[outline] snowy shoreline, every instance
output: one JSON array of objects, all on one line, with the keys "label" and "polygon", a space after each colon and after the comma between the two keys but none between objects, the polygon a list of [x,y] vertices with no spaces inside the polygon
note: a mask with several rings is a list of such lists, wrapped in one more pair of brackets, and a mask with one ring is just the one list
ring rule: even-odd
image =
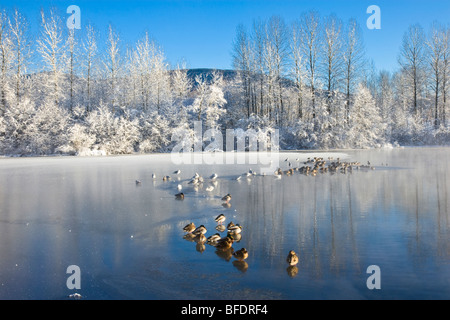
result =
[{"label": "snowy shoreline", "polygon": [[[166,152],[144,153],[134,152],[136,153],[124,154],[106,154],[106,153],[94,155],[61,154],[41,155],[0,155],[0,159],[33,158],[41,158],[45,159],[56,158],[81,158],[85,159],[94,158],[112,158],[131,157],[163,156],[170,155],[172,152]],[[360,151],[375,150],[411,149],[422,148],[426,149],[433,148],[446,148],[450,147],[449,145],[432,145],[416,146],[412,145],[408,146],[394,146],[384,146],[377,148],[353,148],[331,149],[314,149],[292,150],[281,150],[277,153],[281,155],[286,154],[302,154],[331,153],[336,154],[336,153]],[[198,152],[201,154],[213,154],[209,152]],[[228,153],[237,153],[235,150]],[[245,154],[249,154],[252,152],[245,152]]]},{"label": "snowy shoreline", "polygon": [[[45,158],[43,159],[55,158],[114,158],[131,156],[135,157],[140,156],[162,156],[171,154],[171,152],[165,152],[143,153],[136,152],[124,154],[108,154],[105,152],[94,152],[99,150],[95,150],[91,153],[85,152],[79,154],[59,153],[46,155],[30,154],[16,154],[0,155],[0,159],[33,158]],[[331,153],[350,152],[372,150],[383,150],[406,149],[412,149],[423,148],[425,149],[446,148],[450,147],[450,145],[411,145],[387,144],[379,147],[361,148],[348,148],[326,149],[287,149],[279,150],[279,154],[300,153],[298,154],[323,153]],[[201,154],[215,154],[212,152],[202,151]],[[237,153],[236,151],[232,151],[229,153]],[[245,154],[249,154],[251,152],[245,152]]]}]

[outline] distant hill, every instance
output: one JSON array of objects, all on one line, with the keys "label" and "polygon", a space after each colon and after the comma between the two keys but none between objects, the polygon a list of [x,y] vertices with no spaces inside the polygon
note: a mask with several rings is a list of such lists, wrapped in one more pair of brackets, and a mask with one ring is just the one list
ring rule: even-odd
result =
[{"label": "distant hill", "polygon": [[[211,76],[212,72],[215,71],[221,74],[222,74],[223,78],[226,82],[231,81],[233,81],[238,75],[238,71],[234,70],[224,69],[199,68],[198,68],[196,69],[187,69],[187,74],[190,79],[191,79],[195,87],[195,78],[197,75],[201,75],[204,77],[206,77],[207,81],[210,81],[212,77]],[[295,85],[293,81],[287,78],[283,78],[283,79],[282,83],[284,87],[290,87]]]},{"label": "distant hill", "polygon": [[233,70],[212,69],[203,68],[199,68],[197,69],[189,69],[187,70],[187,74],[190,79],[195,80],[196,75],[202,75],[203,77],[207,76],[206,77],[209,82],[211,79],[211,74],[215,71],[216,71],[222,75],[225,81],[230,81],[235,79],[237,75],[237,71]]}]

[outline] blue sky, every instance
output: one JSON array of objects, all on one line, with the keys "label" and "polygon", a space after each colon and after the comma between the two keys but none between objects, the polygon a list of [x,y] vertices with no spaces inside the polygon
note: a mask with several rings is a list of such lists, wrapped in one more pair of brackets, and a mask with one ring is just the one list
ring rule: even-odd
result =
[{"label": "blue sky", "polygon": [[[259,18],[265,19],[273,15],[280,15],[288,24],[299,17],[305,11],[314,10],[324,16],[334,13],[344,21],[354,17],[363,27],[367,56],[372,59],[378,69],[396,70],[397,66],[397,58],[402,36],[410,24],[419,23],[427,30],[434,20],[449,25],[450,15],[450,1],[446,0],[369,0],[219,0],[101,0],[97,1],[93,0],[0,0],[0,7],[8,9],[16,7],[26,16],[32,27],[33,35],[38,35],[40,9],[57,8],[65,22],[69,15],[65,13],[68,6],[74,4],[80,7],[83,28],[89,21],[105,36],[109,24],[113,25],[120,35],[124,45],[132,45],[147,32],[163,47],[169,63],[175,64],[184,60],[190,68],[231,68],[231,49],[236,27],[240,22],[250,27],[253,20]],[[381,30],[369,30],[366,26],[366,20],[371,16],[365,12],[370,5],[378,5],[381,10]]]}]

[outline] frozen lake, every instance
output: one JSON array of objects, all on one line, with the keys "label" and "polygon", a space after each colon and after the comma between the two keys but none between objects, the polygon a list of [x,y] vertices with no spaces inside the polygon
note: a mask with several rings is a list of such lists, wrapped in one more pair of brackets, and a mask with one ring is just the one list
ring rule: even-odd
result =
[{"label": "frozen lake", "polygon": [[[370,162],[376,170],[355,170],[345,173],[320,173],[314,176],[298,173],[277,179],[272,175],[235,179],[241,174],[258,167],[254,165],[174,165],[169,155],[152,155],[88,158],[30,158],[0,159],[0,299],[67,299],[68,295],[77,292],[87,299],[425,299],[450,299],[450,225],[449,194],[450,148],[406,148],[394,149],[353,151],[280,153],[280,167],[288,169],[287,157],[293,167],[302,166],[308,157],[339,158],[343,161]],[[227,234],[216,230],[214,218],[222,213],[227,217],[225,224],[231,221],[243,225],[241,238],[233,243],[233,251],[245,247],[250,254],[244,262],[231,257],[231,251],[220,251],[208,244],[201,245],[184,238],[183,227],[191,222],[207,227],[207,237],[216,233]],[[68,290],[66,268],[75,264],[81,269],[81,290]],[[380,268],[381,289],[368,290],[366,283],[369,265],[376,265]],[[297,267],[289,268],[285,258],[290,250],[298,251],[300,259]],[[196,171],[206,179],[198,189],[187,183]],[[219,176],[212,192],[204,190],[212,184],[208,178],[213,172]],[[186,198],[182,201],[175,199],[178,184],[182,185]],[[222,205],[221,197],[228,193],[233,196],[229,207]],[[163,175],[171,175],[172,181],[162,181]],[[172,174],[175,169],[182,169],[179,176]],[[152,172],[158,176],[153,181]]]}]

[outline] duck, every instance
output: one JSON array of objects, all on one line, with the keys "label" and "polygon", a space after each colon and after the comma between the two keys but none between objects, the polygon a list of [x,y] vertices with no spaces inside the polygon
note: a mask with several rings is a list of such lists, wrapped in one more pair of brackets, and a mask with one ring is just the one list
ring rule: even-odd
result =
[{"label": "duck", "polygon": [[163,181],[169,181],[171,179],[170,176],[164,176],[163,179]]},{"label": "duck", "polygon": [[179,175],[181,172],[181,170],[177,170],[173,172],[174,174]]},{"label": "duck", "polygon": [[288,264],[291,266],[294,266],[298,264],[299,260],[298,256],[297,255],[294,250],[291,250],[288,255],[287,259],[286,259]]},{"label": "duck", "polygon": [[156,174],[154,172],[152,175],[152,179],[156,179]]},{"label": "duck", "polygon": [[231,235],[227,234],[226,236],[217,240],[218,243],[225,242],[230,241],[228,240],[233,240],[234,243],[234,237]]},{"label": "duck", "polygon": [[184,193],[179,193],[175,195],[176,199],[179,200],[184,200]]},{"label": "duck", "polygon": [[199,182],[198,178],[192,178],[189,182],[189,184],[198,184]]},{"label": "duck", "polygon": [[246,248],[243,248],[239,250],[234,252],[233,255],[236,259],[240,260],[244,260],[248,258],[248,250],[247,252]]},{"label": "duck", "polygon": [[231,221],[230,221],[227,226],[227,228],[229,228],[233,226],[235,226],[235,224]]},{"label": "duck", "polygon": [[213,173],[210,177],[211,180],[213,180],[217,179],[218,175],[215,173]]},{"label": "duck", "polygon": [[242,232],[242,226],[238,224],[228,227],[228,232],[231,234],[238,234]]},{"label": "duck", "polygon": [[230,249],[231,248],[234,241],[235,240],[231,239],[233,238],[228,236],[224,238],[217,241],[217,243],[216,248],[224,250]]},{"label": "duck", "polygon": [[215,233],[215,234],[210,236],[210,237],[207,238],[207,242],[209,243],[213,243],[216,242],[221,239],[221,237],[219,233]]},{"label": "duck", "polygon": [[207,231],[206,227],[203,225],[201,225],[195,229],[192,233],[196,235],[201,234],[205,234]]},{"label": "duck", "polygon": [[192,233],[196,228],[194,223],[192,222],[190,223],[183,228],[183,231],[190,233]]},{"label": "duck", "polygon": [[225,215],[223,214],[219,214],[221,215],[218,215],[215,219],[216,222],[220,224],[222,224],[226,219]]},{"label": "duck", "polygon": [[221,200],[227,202],[229,202],[231,200],[231,196],[232,195],[228,194],[224,196],[224,198],[223,196]]},{"label": "duck", "polygon": [[76,293],[68,295],[68,298],[79,300],[82,299],[82,295],[78,293]]}]

